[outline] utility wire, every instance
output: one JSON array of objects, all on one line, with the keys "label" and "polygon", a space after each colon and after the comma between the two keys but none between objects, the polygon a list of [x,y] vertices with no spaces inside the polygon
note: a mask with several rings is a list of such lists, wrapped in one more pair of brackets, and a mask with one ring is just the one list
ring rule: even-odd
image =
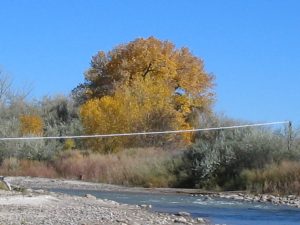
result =
[{"label": "utility wire", "polygon": [[128,136],[149,135],[168,134],[185,133],[196,132],[205,131],[222,130],[233,129],[249,127],[255,127],[273,125],[284,124],[288,124],[291,122],[289,121],[281,121],[277,122],[260,123],[252,124],[239,125],[229,126],[219,127],[201,128],[197,129],[179,130],[161,131],[145,132],[127,133],[105,134],[84,135],[62,136],[39,137],[4,137],[0,138],[0,141],[6,141],[25,140],[37,140],[58,139],[77,139],[94,138],[98,138],[117,137]]}]

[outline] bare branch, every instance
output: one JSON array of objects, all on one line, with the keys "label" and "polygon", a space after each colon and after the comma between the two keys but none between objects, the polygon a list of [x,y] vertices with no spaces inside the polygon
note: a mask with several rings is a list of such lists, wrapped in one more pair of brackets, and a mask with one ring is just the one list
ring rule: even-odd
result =
[{"label": "bare branch", "polygon": [[4,101],[7,96],[10,95],[11,90],[12,82],[11,78],[6,74],[4,74],[1,70],[0,72],[0,100],[1,102]]}]

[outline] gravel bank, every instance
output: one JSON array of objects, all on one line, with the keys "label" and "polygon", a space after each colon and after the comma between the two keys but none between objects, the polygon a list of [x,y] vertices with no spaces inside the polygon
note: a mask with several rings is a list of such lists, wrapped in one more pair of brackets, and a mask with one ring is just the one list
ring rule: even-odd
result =
[{"label": "gravel bank", "polygon": [[234,194],[220,193],[218,194],[214,194],[210,195],[213,197],[217,197],[235,200],[239,201],[254,202],[267,203],[271,203],[275,205],[283,205],[291,207],[300,208],[300,197],[295,195],[279,196],[277,196],[269,194],[259,194],[253,195],[255,194],[247,194],[243,193]]},{"label": "gravel bank", "polygon": [[56,193],[48,193],[47,191],[39,190],[34,191],[30,188],[39,188],[43,189],[54,188],[76,188],[94,190],[122,190],[127,188],[118,186],[102,184],[97,184],[78,181],[57,180],[38,178],[13,177],[9,177],[5,179],[13,185],[26,187],[23,192],[9,191],[0,191],[0,225],[35,224],[66,224],[70,225],[75,224],[85,225],[100,224],[114,225],[113,224],[123,225],[170,224],[209,224],[202,219],[192,219],[188,214],[182,213],[179,216],[160,213],[154,213],[147,210],[147,207],[141,206],[122,204],[112,201],[99,199],[90,195],[83,197],[70,196]]},{"label": "gravel bank", "polygon": [[136,192],[168,193],[183,193],[195,195],[200,196],[205,196],[221,198],[237,200],[238,201],[254,202],[271,203],[275,205],[284,205],[292,207],[300,208],[300,196],[291,195],[283,196],[278,196],[267,194],[259,194],[255,195],[244,192],[226,192],[220,193],[210,192],[206,192],[196,189],[185,189],[163,188],[129,188],[122,186],[113,185],[87,182],[72,180],[48,179],[47,178],[13,177],[7,177],[6,180],[14,185],[18,185],[23,187],[39,189],[63,188],[70,189],[84,189],[88,190],[111,191]]}]

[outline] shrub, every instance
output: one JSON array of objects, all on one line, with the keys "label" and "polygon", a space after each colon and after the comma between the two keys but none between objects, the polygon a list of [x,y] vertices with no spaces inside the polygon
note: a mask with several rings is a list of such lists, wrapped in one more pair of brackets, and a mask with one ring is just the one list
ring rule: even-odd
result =
[{"label": "shrub", "polygon": [[242,176],[245,180],[248,190],[253,192],[264,193],[287,194],[291,194],[300,195],[300,162],[292,161],[284,161],[278,164],[274,164],[270,165],[263,169],[255,170],[247,170],[243,171]]},{"label": "shrub", "polygon": [[245,184],[240,175],[241,171],[248,169],[261,169],[274,162],[279,162],[292,156],[300,155],[296,152],[292,153],[287,151],[287,145],[285,137],[280,134],[276,134],[268,130],[253,128],[246,128],[242,130],[228,130],[219,132],[208,136],[204,133],[201,139],[198,135],[198,141],[183,154],[183,163],[179,169],[186,172],[183,178],[179,176],[180,185],[187,187],[191,187],[212,188],[228,190],[245,189]]},{"label": "shrub", "polygon": [[14,158],[9,158],[4,160],[0,167],[0,174],[4,175],[17,176],[23,176],[44,177],[48,177],[53,178],[51,177],[56,177],[57,175],[53,167],[45,162],[41,161],[25,160],[21,160]]},{"label": "shrub", "polygon": [[157,187],[167,187],[173,184],[176,178],[170,171],[168,165],[172,153],[162,151],[159,149],[148,148],[146,149],[128,149],[115,154],[100,154],[90,153],[85,155],[77,151],[69,151],[61,153],[55,162],[55,167],[60,176],[68,178],[81,178],[92,181],[132,186]]},{"label": "shrub", "polygon": [[27,135],[42,136],[43,132],[43,122],[42,118],[38,115],[21,115],[20,118],[20,131],[21,135],[25,136]]},{"label": "shrub", "polygon": [[65,140],[63,148],[63,150],[71,150],[75,148],[76,146],[75,141],[72,139],[68,139],[66,140]]}]

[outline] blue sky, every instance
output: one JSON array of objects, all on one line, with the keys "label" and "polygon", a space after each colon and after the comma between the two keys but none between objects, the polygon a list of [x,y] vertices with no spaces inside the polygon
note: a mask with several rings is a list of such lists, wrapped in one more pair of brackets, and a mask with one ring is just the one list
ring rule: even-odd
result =
[{"label": "blue sky", "polygon": [[169,40],[179,47],[187,46],[197,56],[204,60],[206,71],[215,75],[217,100],[215,104],[215,111],[223,113],[230,117],[250,121],[269,121],[292,120],[299,124],[300,120],[300,50],[300,0],[260,0],[202,1],[198,0],[182,1],[154,0],[150,1],[126,0],[113,1],[87,0],[0,0],[0,68],[11,75],[17,87],[33,85],[31,96],[36,99],[46,95],[67,94],[83,80],[83,72],[88,69],[91,57],[100,50],[108,51],[120,43],[126,43],[138,37],[154,36],[163,40]]}]

